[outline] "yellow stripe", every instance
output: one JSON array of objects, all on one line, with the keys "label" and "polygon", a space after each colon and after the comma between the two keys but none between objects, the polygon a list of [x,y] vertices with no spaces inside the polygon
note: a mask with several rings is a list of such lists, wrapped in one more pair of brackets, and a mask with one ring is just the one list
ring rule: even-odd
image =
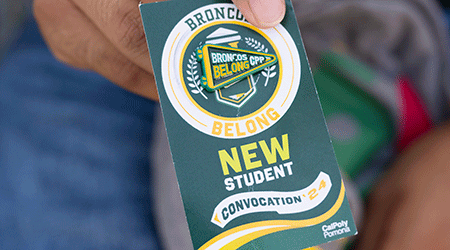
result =
[{"label": "yellow stripe", "polygon": [[[282,37],[285,44],[289,51],[291,58],[291,64],[292,68],[294,66],[294,62],[292,52],[288,44],[282,34],[278,31],[276,27],[274,27],[274,30]],[[291,84],[287,95],[285,99],[281,105],[281,107],[283,107],[286,101],[290,95],[291,90],[294,83],[294,78],[296,69],[293,69],[293,71],[294,71],[292,75]],[[300,70],[300,76],[301,74],[301,68],[297,70]]]},{"label": "yellow stripe", "polygon": [[341,189],[338,198],[332,208],[323,214],[317,217],[309,219],[293,221],[291,220],[281,220],[263,221],[246,224],[229,230],[222,233],[218,235],[203,245],[199,250],[205,250],[212,245],[222,239],[226,237],[242,231],[248,229],[266,226],[278,226],[271,228],[265,229],[248,234],[238,238],[225,245],[221,249],[227,250],[232,249],[236,249],[245,244],[253,240],[271,233],[287,230],[311,226],[316,225],[325,221],[332,217],[340,208],[344,199],[345,195],[345,188],[342,182],[341,185]]}]

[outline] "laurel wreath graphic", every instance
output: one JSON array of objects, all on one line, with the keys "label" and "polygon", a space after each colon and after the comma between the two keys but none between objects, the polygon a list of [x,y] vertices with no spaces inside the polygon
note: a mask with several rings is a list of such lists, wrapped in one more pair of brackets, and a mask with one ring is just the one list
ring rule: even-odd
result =
[{"label": "laurel wreath graphic", "polygon": [[189,75],[185,78],[188,80],[188,85],[191,89],[191,93],[196,94],[201,94],[205,99],[209,99],[208,98],[203,92],[204,88],[201,85],[200,76],[196,73],[198,73],[197,66],[198,68],[198,62],[195,57],[197,49],[201,47],[201,43],[198,48],[193,51],[195,52],[193,52],[188,60],[189,63],[187,65],[188,70],[186,70],[187,75]]},{"label": "laurel wreath graphic", "polygon": [[[244,38],[247,45],[251,47],[258,52],[261,52],[268,53],[268,48],[265,47],[265,45],[253,38],[247,37]],[[277,73],[275,72],[274,71],[276,67],[276,64],[269,67],[266,67],[261,73],[266,79],[264,85],[265,86],[267,86],[269,79],[275,77]],[[258,77],[258,79],[256,82],[260,79]]]}]

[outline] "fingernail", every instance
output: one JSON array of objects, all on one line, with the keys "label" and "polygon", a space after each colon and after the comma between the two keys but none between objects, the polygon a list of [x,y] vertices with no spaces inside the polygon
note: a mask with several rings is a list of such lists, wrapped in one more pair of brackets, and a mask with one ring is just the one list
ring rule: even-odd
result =
[{"label": "fingernail", "polygon": [[285,13],[284,0],[249,0],[249,4],[252,11],[255,17],[262,27],[272,27],[279,23],[283,18]]}]

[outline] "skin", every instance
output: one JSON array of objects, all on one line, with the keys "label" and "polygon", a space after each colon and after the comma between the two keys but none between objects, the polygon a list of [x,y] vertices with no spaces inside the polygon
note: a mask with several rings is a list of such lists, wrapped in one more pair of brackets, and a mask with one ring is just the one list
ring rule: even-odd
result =
[{"label": "skin", "polygon": [[[362,229],[358,249],[368,250],[379,249],[450,249],[450,217],[449,213],[450,201],[450,125],[445,125],[430,132],[415,143],[400,156],[372,194],[369,205],[366,222]],[[77,68],[95,71],[127,90],[153,100],[158,98],[148,51],[138,8],[139,0],[34,0],[34,13],[42,33],[55,57],[61,61]],[[260,28],[270,28],[279,23],[285,15],[284,0],[233,0],[249,22]]]},{"label": "skin", "polygon": [[[77,68],[95,71],[116,84],[132,92],[156,101],[158,98],[147,46],[138,8],[139,0],[34,0],[34,14],[41,31],[52,52],[58,60]],[[249,22],[260,28],[269,28],[275,26],[283,19],[285,12],[285,4],[283,0],[234,0],[234,2]],[[142,3],[155,2],[147,0]]]},{"label": "skin", "polygon": [[441,250],[450,249],[450,209],[450,122],[429,132],[420,138],[406,149],[397,159],[390,170],[378,184],[370,198],[367,213],[366,223],[363,227],[358,249],[367,250],[403,249],[414,250],[432,249]]}]

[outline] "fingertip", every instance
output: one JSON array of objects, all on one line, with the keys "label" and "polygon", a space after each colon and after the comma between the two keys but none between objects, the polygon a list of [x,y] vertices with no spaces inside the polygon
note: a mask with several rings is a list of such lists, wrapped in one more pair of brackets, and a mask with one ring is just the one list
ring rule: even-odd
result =
[{"label": "fingertip", "polygon": [[275,26],[280,23],[283,19],[285,14],[286,9],[284,0],[249,0],[249,6],[257,23],[256,26],[262,28],[270,28]]},{"label": "fingertip", "polygon": [[284,17],[286,9],[284,0],[233,0],[234,4],[238,7],[248,22],[259,28],[270,28],[275,26],[281,22]]}]

